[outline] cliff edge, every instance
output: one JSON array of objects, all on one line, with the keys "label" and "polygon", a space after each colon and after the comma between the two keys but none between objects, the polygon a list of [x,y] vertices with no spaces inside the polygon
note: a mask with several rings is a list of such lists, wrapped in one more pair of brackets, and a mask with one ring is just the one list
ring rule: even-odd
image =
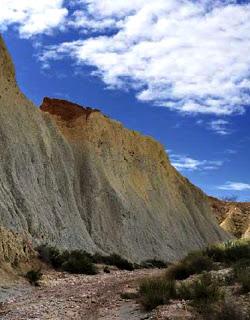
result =
[{"label": "cliff edge", "polygon": [[229,235],[219,227],[213,215],[205,194],[177,172],[171,165],[163,147],[152,138],[143,136],[136,132],[124,128],[121,124],[106,117],[98,110],[87,108],[62,100],[45,98],[39,111],[19,90],[16,84],[13,65],[3,42],[0,37],[0,164],[0,226],[29,235],[35,244],[48,243],[63,248],[81,248],[93,253],[97,251],[104,253],[116,252],[133,261],[138,262],[151,258],[155,258],[170,261],[183,257],[188,251],[200,248],[210,243],[228,239]]}]

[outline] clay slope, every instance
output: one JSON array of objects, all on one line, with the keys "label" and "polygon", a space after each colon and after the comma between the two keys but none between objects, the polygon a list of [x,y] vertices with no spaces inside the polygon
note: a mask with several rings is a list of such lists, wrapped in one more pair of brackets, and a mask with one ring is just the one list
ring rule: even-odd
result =
[{"label": "clay slope", "polygon": [[222,228],[233,235],[238,238],[250,238],[250,202],[240,202],[226,201],[222,201],[213,197],[209,197],[209,201],[217,220]]},{"label": "clay slope", "polygon": [[120,123],[109,119],[97,110],[83,109],[79,106],[65,101],[45,99],[40,111],[20,93],[16,85],[13,67],[2,40],[0,40],[0,164],[0,224],[8,228],[30,235],[35,243],[45,242],[68,248],[82,248],[90,252],[100,251],[109,253],[116,252],[134,261],[140,261],[150,258],[173,260],[180,258],[189,251],[203,246],[208,243],[220,241],[228,238],[228,234],[221,229],[212,215],[206,196],[173,168],[161,145],[149,137],[144,137],[136,132],[125,129]]}]

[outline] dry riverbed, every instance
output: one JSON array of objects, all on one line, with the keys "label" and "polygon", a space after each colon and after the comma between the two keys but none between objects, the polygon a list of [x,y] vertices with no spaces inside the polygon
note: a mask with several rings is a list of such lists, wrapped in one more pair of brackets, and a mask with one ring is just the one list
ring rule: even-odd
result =
[{"label": "dry riverbed", "polygon": [[28,283],[24,283],[11,287],[5,286],[0,293],[5,300],[0,305],[0,319],[5,320],[67,320],[73,319],[76,320],[99,320],[97,319],[110,320],[117,319],[124,320],[155,319],[152,314],[144,313],[133,300],[125,300],[121,298],[121,293],[135,290],[138,285],[138,281],[146,276],[160,274],[160,270],[143,269],[130,272],[113,270],[109,273],[102,273],[94,276],[78,275],[73,275],[65,273],[52,271],[46,271],[40,287],[31,287]]}]

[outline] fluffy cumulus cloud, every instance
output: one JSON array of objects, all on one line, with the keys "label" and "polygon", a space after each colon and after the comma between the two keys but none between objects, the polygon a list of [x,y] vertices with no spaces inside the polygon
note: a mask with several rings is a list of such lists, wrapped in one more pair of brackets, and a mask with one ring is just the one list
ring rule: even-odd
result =
[{"label": "fluffy cumulus cloud", "polygon": [[131,1],[117,0],[38,0],[1,0],[0,21],[0,31],[6,30],[10,26],[14,26],[22,36],[27,38],[42,33],[49,33],[55,29],[71,30],[79,35],[78,40],[61,43],[46,48],[40,57],[45,65],[51,60],[69,56],[80,65],[88,65],[94,67],[94,74],[102,78],[107,87],[124,89],[133,88],[139,100],[187,113],[199,113],[225,115],[244,112],[246,106],[250,104],[250,5],[247,0],[238,4],[236,0],[203,0],[199,1],[183,0],[135,0]]},{"label": "fluffy cumulus cloud", "polygon": [[222,190],[226,190],[239,191],[250,190],[250,184],[246,183],[238,182],[233,182],[229,181],[227,182],[223,185],[219,186],[218,189]]},{"label": "fluffy cumulus cloud", "polygon": [[74,6],[74,12],[70,16],[67,23],[67,27],[79,31],[84,35],[81,39],[48,47],[40,58],[45,64],[49,59],[69,56],[81,65],[89,65],[95,68],[94,74],[100,76],[106,85],[111,88],[132,88],[137,91],[137,99],[186,113],[197,113],[223,115],[244,112],[245,107],[250,103],[250,4],[245,2],[238,5],[236,1],[224,0],[213,1],[209,0],[196,1],[186,0],[135,0],[131,1],[117,0],[76,0],[71,2]]},{"label": "fluffy cumulus cloud", "polygon": [[15,26],[20,33],[21,37],[28,38],[34,35],[51,32],[52,29],[62,27],[68,12],[67,8],[63,8],[63,0],[1,0],[0,3],[1,7],[0,14],[0,31],[4,31],[10,26]]},{"label": "fluffy cumulus cloud", "polygon": [[172,165],[178,170],[183,171],[194,171],[201,170],[199,171],[209,170],[213,170],[217,169],[222,166],[223,162],[222,161],[200,160],[195,159],[185,155],[181,155],[172,153],[173,152],[168,152],[169,154]]}]

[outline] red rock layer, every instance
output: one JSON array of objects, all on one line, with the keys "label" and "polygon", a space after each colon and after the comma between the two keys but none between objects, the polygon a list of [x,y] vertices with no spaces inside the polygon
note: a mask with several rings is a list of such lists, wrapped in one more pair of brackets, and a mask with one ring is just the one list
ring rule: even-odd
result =
[{"label": "red rock layer", "polygon": [[87,120],[91,113],[96,112],[101,112],[97,109],[85,108],[79,105],[65,100],[55,99],[51,99],[47,97],[45,97],[41,106],[40,107],[41,111],[48,112],[53,115],[59,116],[62,120],[67,121],[72,121],[82,116],[84,116]]}]

